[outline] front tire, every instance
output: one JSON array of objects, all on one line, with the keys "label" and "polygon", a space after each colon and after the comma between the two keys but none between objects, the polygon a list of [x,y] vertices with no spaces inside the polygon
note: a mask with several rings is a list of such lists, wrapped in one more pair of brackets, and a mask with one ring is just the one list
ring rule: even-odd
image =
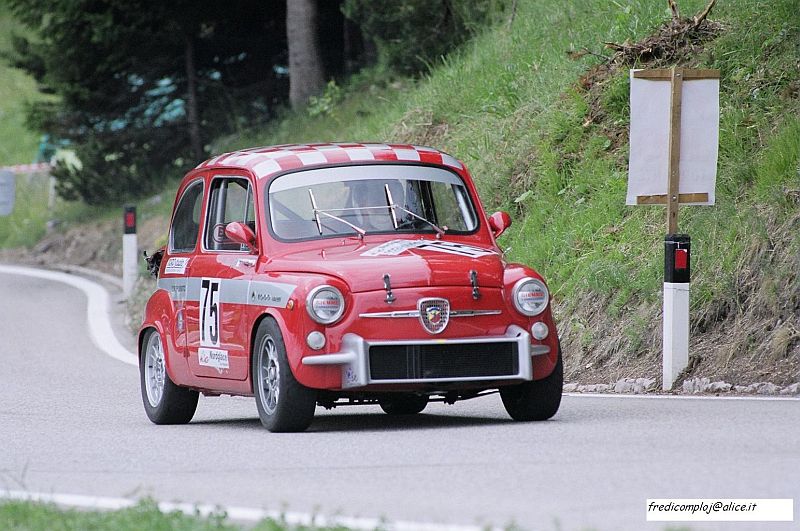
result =
[{"label": "front tire", "polygon": [[251,374],[258,413],[263,426],[272,432],[300,432],[308,428],[312,422],[316,405],[317,393],[299,383],[294,377],[288,362],[285,345],[279,327],[273,319],[267,317],[260,324],[255,337]]},{"label": "front tire", "polygon": [[408,415],[417,414],[424,410],[430,398],[426,395],[398,393],[396,395],[379,399],[379,404],[381,408],[386,414],[393,415]]},{"label": "front tire", "polygon": [[560,348],[556,364],[552,373],[547,377],[541,380],[537,380],[500,388],[501,398],[507,412],[515,421],[539,421],[546,420],[555,415],[559,408],[562,396],[563,382],[563,366]]},{"label": "front tire", "polygon": [[140,359],[140,380],[141,392],[145,411],[149,419],[156,424],[185,424],[190,422],[196,410],[199,396],[197,391],[177,386],[170,378],[166,370],[165,353],[161,336],[155,329],[151,329],[144,338],[143,347]]}]

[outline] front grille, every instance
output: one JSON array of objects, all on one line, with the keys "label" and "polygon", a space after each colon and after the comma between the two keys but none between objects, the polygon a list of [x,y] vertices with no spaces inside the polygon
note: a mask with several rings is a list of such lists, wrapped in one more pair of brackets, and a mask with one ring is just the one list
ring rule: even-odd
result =
[{"label": "front grille", "polygon": [[516,341],[503,342],[464,344],[381,345],[369,346],[370,378],[374,380],[422,380],[427,379],[508,376],[517,374],[519,370],[518,347]]}]

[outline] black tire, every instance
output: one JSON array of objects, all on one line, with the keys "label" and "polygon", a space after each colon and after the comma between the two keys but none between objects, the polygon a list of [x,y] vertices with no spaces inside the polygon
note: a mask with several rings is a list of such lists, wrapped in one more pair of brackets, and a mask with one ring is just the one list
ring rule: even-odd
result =
[{"label": "black tire", "polygon": [[546,420],[555,415],[559,408],[562,396],[563,382],[563,367],[560,349],[555,368],[549,376],[543,379],[510,386],[500,387],[501,398],[507,412],[515,421],[539,421]]},{"label": "black tire", "polygon": [[428,403],[429,399],[427,395],[414,394],[410,393],[397,393],[396,395],[388,396],[379,400],[379,404],[381,408],[386,414],[393,415],[408,415],[417,414],[424,410]]},{"label": "black tire", "polygon": [[254,348],[251,358],[251,375],[258,413],[263,426],[272,432],[302,432],[309,427],[313,419],[317,395],[316,391],[303,386],[295,379],[288,362],[285,345],[278,325],[272,318],[266,318],[260,324],[255,337]]},{"label": "black tire", "polygon": [[144,408],[149,419],[156,424],[185,424],[191,421],[196,410],[199,396],[198,392],[190,389],[181,387],[173,383],[165,367],[165,354],[163,342],[160,334],[154,329],[150,329],[144,337],[139,363],[140,371],[140,385]]}]

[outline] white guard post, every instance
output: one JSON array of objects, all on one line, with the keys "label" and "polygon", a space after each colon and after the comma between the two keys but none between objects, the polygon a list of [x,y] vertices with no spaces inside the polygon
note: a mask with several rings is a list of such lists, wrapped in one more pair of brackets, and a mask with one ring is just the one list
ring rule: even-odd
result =
[{"label": "white guard post", "polygon": [[138,274],[138,246],[136,230],[136,210],[135,206],[126,206],[124,210],[123,258],[123,291],[125,298],[129,297],[133,290]]},{"label": "white guard post", "polygon": [[663,313],[663,390],[670,390],[681,371],[688,366],[689,328],[689,283],[672,283],[664,282]]}]

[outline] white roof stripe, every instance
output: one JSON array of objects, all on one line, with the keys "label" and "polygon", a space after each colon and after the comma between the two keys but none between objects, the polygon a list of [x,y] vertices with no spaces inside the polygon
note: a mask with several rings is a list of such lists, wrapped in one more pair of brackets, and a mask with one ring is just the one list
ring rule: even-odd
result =
[{"label": "white roof stripe", "polygon": [[326,157],[319,151],[310,151],[308,152],[302,152],[297,154],[304,166],[305,165],[322,164],[327,162]]},{"label": "white roof stripe", "polygon": [[369,149],[363,148],[347,148],[346,152],[349,157],[351,161],[371,160],[375,160],[374,154]]},{"label": "white roof stripe", "polygon": [[420,155],[418,151],[414,149],[394,148],[393,150],[396,155],[398,160],[413,161],[420,161]]},{"label": "white roof stripe", "polygon": [[387,144],[383,144],[371,143],[369,144],[363,144],[363,146],[369,149],[374,150],[390,150],[391,148]]},{"label": "white roof stripe", "polygon": [[453,157],[447,154],[443,153],[441,155],[443,164],[449,166],[459,169],[462,169],[463,167],[461,163]]},{"label": "white roof stripe", "polygon": [[256,175],[256,177],[262,177],[281,170],[280,166],[275,160],[271,159],[266,160],[257,164],[253,167],[253,171]]}]

